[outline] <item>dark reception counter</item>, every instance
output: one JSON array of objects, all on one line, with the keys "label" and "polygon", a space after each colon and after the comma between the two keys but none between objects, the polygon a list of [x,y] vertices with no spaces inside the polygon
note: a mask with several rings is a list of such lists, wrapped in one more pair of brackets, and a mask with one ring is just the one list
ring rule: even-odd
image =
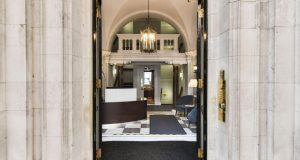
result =
[{"label": "dark reception counter", "polygon": [[102,109],[101,111],[103,120],[102,118],[102,120],[103,124],[122,123],[127,122],[140,120],[148,118],[147,117],[147,101],[145,100],[136,100],[138,101],[120,102],[106,102],[102,104]]}]

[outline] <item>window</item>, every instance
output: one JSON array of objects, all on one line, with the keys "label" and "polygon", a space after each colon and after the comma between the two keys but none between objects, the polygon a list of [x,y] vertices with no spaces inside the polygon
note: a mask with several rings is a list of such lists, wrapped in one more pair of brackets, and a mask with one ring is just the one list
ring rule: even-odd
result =
[{"label": "window", "polygon": [[152,72],[144,72],[144,85],[151,85],[152,77]]},{"label": "window", "polygon": [[123,50],[132,50],[132,40],[130,39],[125,39],[127,40],[123,40],[123,47],[122,45]]},{"label": "window", "polygon": [[139,50],[140,48],[140,41],[138,40],[136,40],[136,50]]},{"label": "window", "polygon": [[164,50],[174,50],[174,40],[164,40]]},{"label": "window", "polygon": [[157,40],[157,50],[160,50],[160,40]]},{"label": "window", "polygon": [[122,49],[125,50],[125,40],[123,40],[123,42]]}]

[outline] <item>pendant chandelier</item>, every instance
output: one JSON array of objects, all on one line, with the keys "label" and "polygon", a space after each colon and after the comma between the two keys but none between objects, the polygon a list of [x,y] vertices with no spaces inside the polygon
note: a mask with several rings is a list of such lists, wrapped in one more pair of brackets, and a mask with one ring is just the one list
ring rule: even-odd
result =
[{"label": "pendant chandelier", "polygon": [[156,52],[156,33],[157,33],[150,25],[149,8],[149,0],[148,1],[148,10],[147,25],[145,29],[141,31],[141,37],[140,42],[141,40],[141,46],[140,48],[141,52],[147,53],[151,53]]}]

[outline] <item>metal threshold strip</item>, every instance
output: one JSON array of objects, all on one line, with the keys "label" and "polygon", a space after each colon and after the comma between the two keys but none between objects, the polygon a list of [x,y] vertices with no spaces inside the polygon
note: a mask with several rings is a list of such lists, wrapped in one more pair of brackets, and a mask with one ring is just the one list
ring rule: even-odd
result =
[{"label": "metal threshold strip", "polygon": [[117,135],[117,134],[115,135],[103,135],[102,139],[104,142],[113,141],[181,141],[196,142],[196,136],[194,135],[154,135],[148,134],[142,135],[144,134],[121,134]]}]

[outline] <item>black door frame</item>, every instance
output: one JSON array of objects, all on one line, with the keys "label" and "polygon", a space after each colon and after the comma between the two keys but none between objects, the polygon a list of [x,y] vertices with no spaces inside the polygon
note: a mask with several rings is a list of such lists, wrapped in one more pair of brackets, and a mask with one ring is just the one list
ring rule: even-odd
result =
[{"label": "black door frame", "polygon": [[[204,10],[204,18],[199,20],[199,16],[197,16],[197,70],[196,76],[198,81],[197,94],[197,135],[197,151],[199,159],[203,160],[207,160],[207,73],[208,69],[207,58],[208,51],[207,34],[208,29],[207,4],[207,0],[198,0],[198,8],[201,6]],[[102,79],[102,21],[101,12],[102,0],[93,0],[92,7],[92,27],[93,35],[91,36],[93,40],[93,159],[97,160],[101,159],[102,155],[102,124],[101,117],[102,89],[101,85]]]},{"label": "black door frame", "polygon": [[101,115],[102,93],[102,26],[101,7],[102,1],[100,0],[93,0],[92,5],[92,27],[93,35],[91,35],[93,42],[93,76],[93,128],[93,160],[97,160],[101,159],[102,155],[102,126]]},{"label": "black door frame", "polygon": [[196,76],[198,81],[197,94],[197,113],[198,111],[197,118],[197,150],[199,159],[206,160],[207,160],[207,83],[208,63],[207,51],[208,45],[207,40],[208,42],[207,35],[208,28],[207,17],[207,0],[198,0],[198,9],[202,8],[203,10],[204,8],[204,13],[203,18],[199,18],[199,12],[198,10],[197,17],[197,71]]}]

